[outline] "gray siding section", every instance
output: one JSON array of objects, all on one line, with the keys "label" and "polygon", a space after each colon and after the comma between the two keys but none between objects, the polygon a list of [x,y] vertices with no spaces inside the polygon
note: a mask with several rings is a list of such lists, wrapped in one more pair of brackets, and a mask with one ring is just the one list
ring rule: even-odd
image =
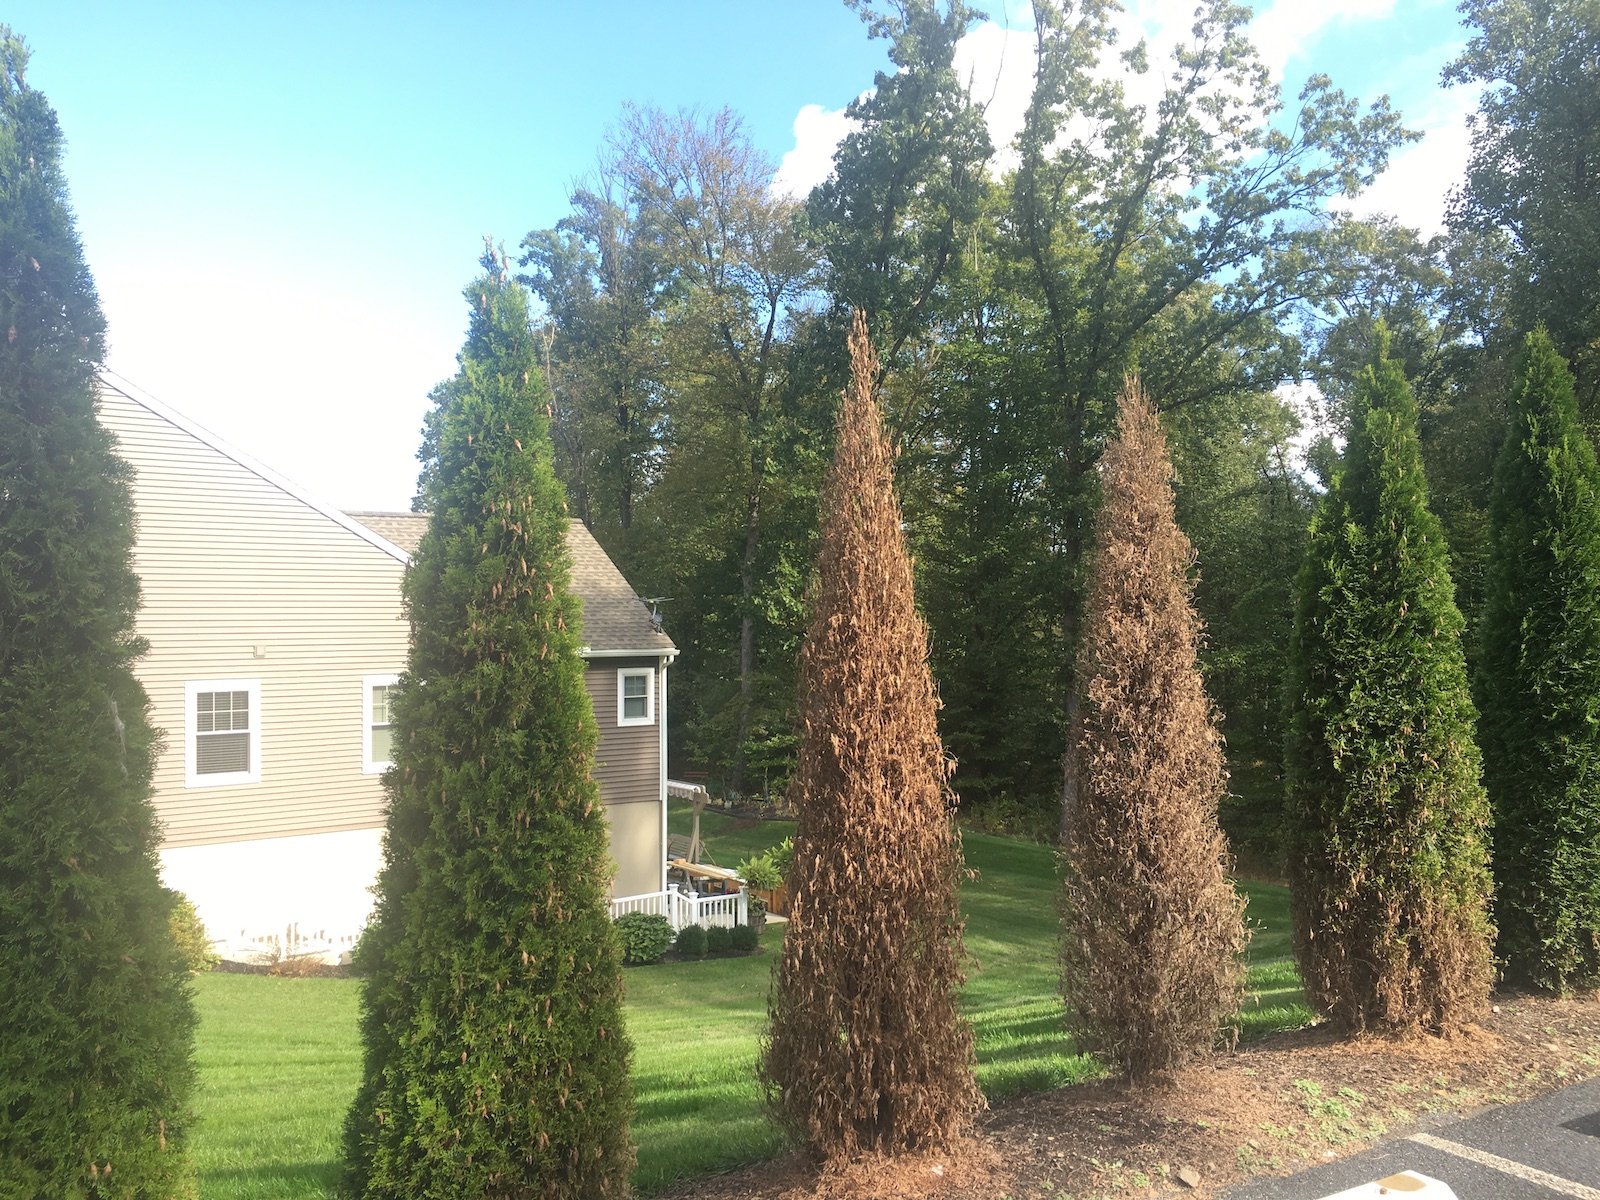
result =
[{"label": "gray siding section", "polygon": [[[594,659],[586,663],[585,680],[599,729],[599,742],[595,775],[606,804],[660,803],[662,798],[660,722],[663,718],[661,699],[661,670],[657,658],[634,659]],[[618,671],[629,668],[652,668],[655,672],[654,722],[648,725],[618,726]]]}]

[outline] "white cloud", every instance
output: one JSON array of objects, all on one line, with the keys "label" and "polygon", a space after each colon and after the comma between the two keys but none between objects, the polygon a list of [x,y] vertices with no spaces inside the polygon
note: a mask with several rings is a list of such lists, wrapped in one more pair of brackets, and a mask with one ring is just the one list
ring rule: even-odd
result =
[{"label": "white cloud", "polygon": [[1282,81],[1288,62],[1317,40],[1328,26],[1386,19],[1392,14],[1395,0],[1342,0],[1337,4],[1315,4],[1300,0],[1278,0],[1258,12],[1249,27],[1249,34],[1274,79]]},{"label": "white cloud", "polygon": [[[1016,164],[1009,145],[1020,131],[1032,89],[1035,55],[1032,29],[1007,29],[993,22],[983,22],[956,43],[955,68],[974,99],[984,110],[986,125],[996,151],[995,170],[1005,170]],[[837,147],[855,126],[842,109],[827,109],[815,103],[802,106],[793,122],[795,145],[783,155],[773,182],[774,193],[799,199],[830,176]]]},{"label": "white cloud", "polygon": [[802,200],[812,189],[832,175],[834,153],[855,124],[842,109],[828,110],[817,104],[809,104],[802,107],[793,122],[795,146],[784,154],[774,178],[772,187],[775,194]]},{"label": "white cloud", "polygon": [[998,172],[1011,169],[1018,161],[1011,144],[1021,130],[1032,91],[1036,57],[1035,37],[1032,29],[1006,29],[993,22],[985,22],[963,37],[956,45],[955,68],[975,102],[983,108],[986,126],[996,153],[992,166]]},{"label": "white cloud", "polygon": [[1336,198],[1329,207],[1365,218],[1384,213],[1419,231],[1426,238],[1442,231],[1448,192],[1464,178],[1471,147],[1468,119],[1478,106],[1479,88],[1457,88],[1437,94],[1431,105],[1406,122],[1424,134],[1422,140],[1405,147],[1391,158],[1388,169],[1366,190],[1354,198]]},{"label": "white cloud", "polygon": [[[990,167],[1000,173],[1017,164],[1011,143],[1021,129],[1032,86],[1036,59],[1033,29],[1009,29],[991,20],[974,27],[957,45],[956,66],[976,103],[984,107],[986,123],[997,154]],[[1127,102],[1142,106],[1151,122],[1170,79],[1173,49],[1190,38],[1195,16],[1195,0],[1130,0],[1114,18],[1118,37],[1100,64],[1104,76],[1121,81]],[[1391,211],[1428,232],[1442,220],[1443,192],[1438,180],[1455,181],[1464,162],[1464,112],[1472,106],[1446,102],[1436,120],[1424,123],[1427,139],[1396,156],[1390,170],[1357,204],[1357,209]],[[1281,82],[1290,61],[1310,48],[1331,25],[1383,21],[1393,14],[1395,0],[1344,0],[1338,5],[1314,5],[1302,0],[1277,0],[1264,6],[1247,29],[1272,77]],[[830,110],[814,103],[803,107],[794,119],[795,146],[784,155],[772,186],[779,194],[802,197],[831,174],[835,151],[852,126],[842,109]],[[1129,73],[1119,55],[1142,39],[1146,42],[1150,67],[1142,76]]]}]

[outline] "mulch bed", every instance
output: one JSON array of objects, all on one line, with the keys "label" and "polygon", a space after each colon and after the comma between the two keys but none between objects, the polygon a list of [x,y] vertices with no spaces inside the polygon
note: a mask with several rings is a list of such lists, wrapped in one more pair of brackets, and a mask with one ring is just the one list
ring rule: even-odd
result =
[{"label": "mulch bed", "polygon": [[1404,1133],[1435,1114],[1461,1114],[1535,1095],[1600,1074],[1600,995],[1567,1000],[1503,992],[1481,1027],[1454,1039],[1338,1041],[1319,1026],[1263,1039],[1182,1073],[1160,1089],[1128,1089],[1108,1082],[1013,1098],[984,1115],[972,1139],[948,1154],[859,1163],[821,1172],[801,1154],[674,1186],[662,1195],[676,1200],[865,1200],[878,1197],[938,1197],[942,1200],[1043,1200],[1175,1196],[1212,1197],[1252,1176],[1281,1175],[1356,1151],[1386,1136]]}]

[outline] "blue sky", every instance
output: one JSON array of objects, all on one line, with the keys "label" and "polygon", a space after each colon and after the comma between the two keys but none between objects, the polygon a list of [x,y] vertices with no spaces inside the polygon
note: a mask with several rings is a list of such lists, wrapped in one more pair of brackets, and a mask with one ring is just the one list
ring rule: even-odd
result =
[{"label": "blue sky", "polygon": [[[430,387],[453,371],[468,311],[460,297],[487,233],[513,249],[528,230],[556,223],[625,101],[668,108],[730,106],[797,189],[824,173],[842,109],[887,63],[884,43],[869,41],[857,17],[835,0],[707,0],[447,5],[414,3],[169,3],[12,0],[4,17],[32,48],[28,80],[54,104],[67,139],[66,165],[85,249],[110,321],[111,366],[134,383],[313,492],[347,508],[406,508],[414,486],[417,437]],[[1255,26],[1264,55],[1292,93],[1315,70],[1364,99],[1385,91],[1426,136],[1357,207],[1386,209],[1431,232],[1465,158],[1464,115],[1473,97],[1438,89],[1439,72],[1465,39],[1446,0],[1349,0],[1325,10],[1304,0],[1262,1]],[[1027,95],[1027,5],[1008,0],[989,5],[1000,21],[970,37],[964,60],[1002,138]],[[1190,0],[1136,0],[1125,21],[1161,46],[1190,24]]]}]

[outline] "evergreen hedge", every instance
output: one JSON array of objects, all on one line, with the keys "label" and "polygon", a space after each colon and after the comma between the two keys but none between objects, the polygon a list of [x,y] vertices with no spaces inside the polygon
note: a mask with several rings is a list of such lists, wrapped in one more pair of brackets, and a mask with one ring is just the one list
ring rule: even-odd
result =
[{"label": "evergreen hedge", "polygon": [[1296,950],[1308,997],[1343,1031],[1446,1033],[1474,1020],[1483,1008],[1491,980],[1486,833],[1489,821],[1460,636],[1463,623],[1455,604],[1443,531],[1428,507],[1412,394],[1398,365],[1388,360],[1383,336],[1377,360],[1361,377],[1343,466],[1317,510],[1297,584],[1297,612],[1290,651],[1287,820]]},{"label": "evergreen hedge", "polygon": [[491,253],[485,274],[466,290],[473,314],[457,377],[437,388],[425,436],[420,501],[432,517],[403,586],[413,645],[395,704],[395,764],[384,778],[390,804],[375,920],[362,938],[364,1079],[346,1122],[346,1193],[366,1197],[609,1197],[626,1193],[631,1168],[629,1046],[623,1027],[619,940],[609,916],[607,834],[593,770],[598,731],[583,682],[578,603],[569,591],[568,517],[551,462],[547,395],[537,361],[525,294]]},{"label": "evergreen hedge", "polygon": [[1495,815],[1494,862],[1499,955],[1508,978],[1557,991],[1600,984],[1600,467],[1579,419],[1572,375],[1542,328],[1527,338],[1510,409],[1508,433],[1496,465],[1491,503],[1491,546],[1488,587],[1476,679],[1485,782]]},{"label": "evergreen hedge", "polygon": [[128,470],[95,414],[94,379],[104,354],[104,321],[74,227],[60,162],[61,136],[51,107],[25,82],[26,49],[0,25],[0,1197],[186,1196],[192,1187],[187,1156],[194,1020],[188,972],[168,927],[173,898],[158,879],[150,776],[157,742],[133,665],[145,648],[133,631],[140,589],[131,564],[134,529]]}]

